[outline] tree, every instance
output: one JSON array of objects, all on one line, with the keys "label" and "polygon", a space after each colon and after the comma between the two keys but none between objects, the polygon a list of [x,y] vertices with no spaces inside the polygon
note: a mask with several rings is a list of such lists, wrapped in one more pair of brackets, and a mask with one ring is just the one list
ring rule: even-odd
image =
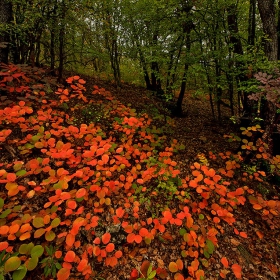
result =
[{"label": "tree", "polygon": [[0,64],[1,62],[6,63],[8,63],[9,45],[9,34],[7,30],[7,23],[8,25],[12,18],[12,8],[11,3],[7,0],[1,0],[0,3],[0,22],[1,26],[0,33]]},{"label": "tree", "polygon": [[276,22],[276,14],[275,10],[274,1],[272,0],[258,0],[258,6],[261,19],[263,24],[263,28],[264,32],[267,37],[265,43],[265,51],[267,56],[270,61],[276,61],[278,56],[278,38]]}]

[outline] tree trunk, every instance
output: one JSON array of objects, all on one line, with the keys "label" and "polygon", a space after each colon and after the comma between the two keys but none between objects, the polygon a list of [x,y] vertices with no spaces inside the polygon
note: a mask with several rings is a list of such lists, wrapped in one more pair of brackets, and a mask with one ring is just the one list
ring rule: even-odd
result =
[{"label": "tree trunk", "polygon": [[254,46],[255,42],[256,28],[256,0],[250,0],[249,16],[248,27],[248,45],[253,46]]},{"label": "tree trunk", "polygon": [[[5,31],[0,33],[0,62],[8,64],[9,44],[9,33]],[[4,26],[10,22],[12,18],[12,7],[10,1],[6,0],[1,0],[0,3],[0,24],[3,24]]]},{"label": "tree trunk", "polygon": [[[185,94],[187,78],[187,74],[189,66],[189,62],[187,61],[186,60],[184,67],[184,72],[181,84],[181,87],[178,99],[177,98],[176,108],[174,112],[173,111],[174,115],[178,116],[182,116],[183,115],[183,111],[182,109],[183,99]],[[184,30],[186,34],[186,52],[189,53],[191,48],[191,40],[190,35],[193,25],[194,24],[190,21],[185,24]]]},{"label": "tree trunk", "polygon": [[263,30],[265,34],[266,34],[268,38],[265,42],[265,52],[267,56],[270,61],[275,61],[277,60],[278,52],[278,39],[276,21],[276,15],[275,11],[274,2],[273,0],[258,0],[258,6],[260,15],[263,25]]},{"label": "tree trunk", "polygon": [[279,13],[280,9],[280,1],[278,1],[278,14],[277,25],[278,41],[278,60],[280,60],[280,11]]},{"label": "tree trunk", "polygon": [[65,27],[65,23],[66,9],[66,5],[64,1],[65,0],[63,0],[61,4],[62,5],[61,10],[60,28],[59,31],[59,57],[58,76],[58,82],[62,83],[62,78],[64,66],[64,49]]}]

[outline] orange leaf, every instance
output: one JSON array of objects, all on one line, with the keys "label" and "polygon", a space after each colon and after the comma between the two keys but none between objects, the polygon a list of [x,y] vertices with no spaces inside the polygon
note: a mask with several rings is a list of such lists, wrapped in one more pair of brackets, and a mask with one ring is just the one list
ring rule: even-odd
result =
[{"label": "orange leaf", "polygon": [[262,208],[262,206],[261,205],[256,203],[256,204],[253,205],[253,208],[256,210],[261,210]]},{"label": "orange leaf", "polygon": [[196,279],[204,279],[204,271],[202,270],[197,270],[195,274],[196,275]]},{"label": "orange leaf", "polygon": [[176,263],[174,262],[170,262],[169,265],[169,271],[174,273],[178,271],[178,267]]},{"label": "orange leaf", "polygon": [[126,211],[122,209],[124,208],[120,207],[116,209],[116,214],[118,218],[122,218],[125,212]]},{"label": "orange leaf", "polygon": [[76,198],[81,198],[85,196],[87,192],[85,188],[80,188],[76,193]]},{"label": "orange leaf", "polygon": [[176,262],[178,269],[179,270],[183,270],[184,264],[183,266],[183,261],[180,259],[179,258]]},{"label": "orange leaf", "polygon": [[117,258],[121,258],[122,256],[122,251],[116,251],[115,254],[116,259]]},{"label": "orange leaf", "polygon": [[135,242],[139,244],[140,243],[141,243],[143,238],[141,238],[143,237],[139,235],[135,235],[135,239],[134,237]]},{"label": "orange leaf", "polygon": [[16,179],[16,174],[14,173],[7,173],[7,178],[8,182],[14,182]]},{"label": "orange leaf", "polygon": [[240,234],[239,235],[244,238],[247,238],[248,237],[246,232],[240,232]]},{"label": "orange leaf", "polygon": [[30,232],[26,232],[20,236],[19,239],[22,241],[30,238],[31,235]]},{"label": "orange leaf", "polygon": [[112,256],[113,257],[107,257],[105,261],[105,263],[108,267],[109,266],[113,267],[117,265],[118,261],[116,257]]},{"label": "orange leaf", "polygon": [[77,205],[76,201],[72,200],[69,200],[67,203],[67,207],[68,207],[73,210],[77,207]]},{"label": "orange leaf", "polygon": [[222,257],[221,262],[225,268],[228,268],[229,265],[228,261],[226,257]]},{"label": "orange leaf", "polygon": [[78,267],[77,265],[77,270],[80,272],[84,270],[86,267],[88,263],[88,260],[86,259],[82,259],[79,263]]},{"label": "orange leaf", "polygon": [[8,242],[4,241],[5,242],[0,242],[0,251],[2,251],[8,248],[9,244]]},{"label": "orange leaf", "polygon": [[176,273],[174,276],[174,280],[184,280],[185,279],[183,275],[179,273]]},{"label": "orange leaf", "polygon": [[101,252],[100,248],[98,246],[94,246],[93,249],[93,253],[95,256],[99,256]]},{"label": "orange leaf", "polygon": [[193,218],[191,217],[187,217],[186,225],[188,229],[189,227],[189,229],[192,228],[193,224]]},{"label": "orange leaf", "polygon": [[107,154],[103,154],[102,157],[103,164],[107,164],[109,160],[109,156]]},{"label": "orange leaf", "polygon": [[1,226],[0,227],[0,235],[6,235],[9,231],[9,226],[5,225]]},{"label": "orange leaf", "polygon": [[110,233],[106,233],[102,236],[102,240],[103,244],[105,244],[109,243],[109,242],[111,238],[111,234]]},{"label": "orange leaf", "polygon": [[73,262],[75,258],[76,255],[75,252],[70,250],[70,251],[67,252],[64,258],[64,261],[69,262]]},{"label": "orange leaf", "polygon": [[236,278],[241,279],[241,266],[237,264],[233,264],[231,267],[233,272],[234,273]]},{"label": "orange leaf", "polygon": [[61,268],[58,272],[56,276],[58,280],[67,280],[69,278],[70,274],[70,270],[66,268]]},{"label": "orange leaf", "polygon": [[261,231],[257,230],[259,231],[256,231],[257,236],[258,234],[259,239],[263,239],[264,235]]},{"label": "orange leaf", "polygon": [[139,233],[142,237],[146,237],[149,233],[147,229],[145,228],[141,228],[139,231]]},{"label": "orange leaf", "polygon": [[133,233],[129,233],[127,236],[127,242],[129,243],[133,243],[135,239],[135,234]]},{"label": "orange leaf", "polygon": [[109,243],[108,245],[107,243],[106,250],[108,252],[112,252],[114,250],[115,246],[113,243]]},{"label": "orange leaf", "polygon": [[62,254],[62,251],[58,250],[60,251],[56,251],[55,254],[54,254],[57,259],[61,258]]},{"label": "orange leaf", "polygon": [[74,235],[70,233],[68,233],[66,237],[66,241],[65,241],[68,246],[71,247],[72,247],[75,241],[75,235]]}]

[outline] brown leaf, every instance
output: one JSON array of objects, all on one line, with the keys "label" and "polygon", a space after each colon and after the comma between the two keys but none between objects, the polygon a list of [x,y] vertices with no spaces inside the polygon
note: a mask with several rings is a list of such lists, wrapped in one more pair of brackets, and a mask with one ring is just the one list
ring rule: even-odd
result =
[{"label": "brown leaf", "polygon": [[240,243],[237,239],[232,238],[230,239],[231,243],[235,246],[238,246]]}]

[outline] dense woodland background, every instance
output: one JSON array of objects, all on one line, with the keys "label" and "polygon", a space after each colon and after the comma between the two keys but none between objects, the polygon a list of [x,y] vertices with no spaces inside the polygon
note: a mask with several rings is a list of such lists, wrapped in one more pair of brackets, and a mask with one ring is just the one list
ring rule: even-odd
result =
[{"label": "dense woodland background", "polygon": [[[76,279],[126,279],[127,274],[132,279],[198,279],[257,279],[259,273],[265,273],[266,279],[278,279],[280,247],[278,220],[280,212],[279,196],[280,168],[280,1],[270,0],[50,0],[0,0],[0,7],[0,107],[0,184],[6,184],[0,192],[0,280],[8,277],[19,280],[27,275],[33,279],[38,271],[43,273],[42,279],[48,279],[52,276],[61,280],[71,278]],[[184,127],[185,117],[190,116],[189,107],[195,107],[204,118],[213,120],[214,129],[220,132],[229,118],[241,131],[240,135],[226,134],[230,141],[237,143],[232,151],[226,153],[216,145],[215,150],[196,155],[197,162],[187,167],[176,154],[188,148],[176,141],[170,143],[173,127]],[[162,245],[166,246],[163,259],[151,253]],[[28,211],[23,207],[24,199],[38,198]],[[231,229],[237,219],[234,235],[247,240],[246,246],[232,237]],[[269,265],[256,252],[270,252]],[[137,253],[150,255],[151,261],[138,259]],[[120,263],[125,270],[118,276],[114,270]],[[240,260],[230,251],[233,246],[240,251]],[[115,95],[100,86],[105,81]],[[207,138],[197,137],[203,147]],[[217,237],[224,236],[219,241],[225,253],[219,248]],[[88,229],[97,229],[92,238]],[[102,271],[102,262],[111,269]],[[151,205],[159,205],[155,212],[150,209]],[[151,105],[149,109],[141,107],[142,103]],[[262,211],[261,215],[253,219],[257,211]],[[211,110],[204,110],[207,101]],[[266,230],[270,232],[269,237],[264,237]],[[216,262],[221,259],[222,269]],[[25,239],[33,242],[24,245]],[[62,229],[66,224],[70,230]],[[167,209],[161,204],[167,202]],[[252,260],[254,253],[258,259]]]},{"label": "dense woodland background", "polygon": [[177,102],[176,113],[181,114],[182,100],[186,89],[193,89],[199,94],[210,94],[214,114],[214,103],[217,103],[217,117],[220,118],[220,107],[225,98],[233,116],[237,112],[247,115],[253,113],[247,95],[255,89],[250,89],[248,80],[258,71],[271,72],[280,54],[278,45],[279,37],[279,2],[270,0],[260,1],[253,0],[247,1],[182,1],[178,0],[166,1],[71,1],[6,1],[1,1],[1,40],[6,48],[1,48],[1,61],[25,64],[50,66],[50,70],[58,74],[60,80],[65,69],[113,80],[117,86],[121,86],[122,81],[143,85],[166,98],[172,98],[176,92]]}]

